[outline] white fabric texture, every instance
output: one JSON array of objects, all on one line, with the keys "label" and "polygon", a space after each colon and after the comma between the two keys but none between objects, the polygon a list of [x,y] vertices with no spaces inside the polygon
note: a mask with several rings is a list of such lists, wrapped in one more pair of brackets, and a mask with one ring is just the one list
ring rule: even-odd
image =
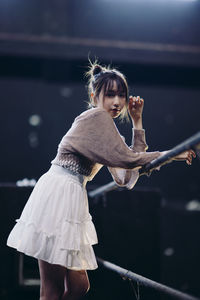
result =
[{"label": "white fabric texture", "polygon": [[87,181],[87,177],[80,175],[74,174],[62,167],[53,165],[48,172],[43,175],[38,181],[23,210],[20,218],[8,237],[7,245],[16,249],[21,252],[33,257],[46,261],[53,264],[58,264],[74,270],[92,270],[97,268],[97,264],[92,245],[98,242],[95,228],[88,210],[88,200],[85,186]]},{"label": "white fabric texture", "polygon": [[[108,167],[108,169],[111,174],[113,179],[116,183],[117,185],[125,187],[130,190],[131,189],[135,186],[139,177],[139,172],[136,167],[134,170],[130,170],[119,168],[114,168]],[[125,144],[125,140],[124,136],[120,135],[120,136],[124,142]],[[133,130],[133,137],[134,135],[134,128]],[[142,148],[143,152],[145,149]],[[140,130],[141,133],[141,131],[145,132],[142,130]],[[139,142],[138,140],[137,142]]]},{"label": "white fabric texture", "polygon": [[[139,171],[135,170],[129,170],[117,168],[108,168],[112,176],[114,181],[120,186],[126,187],[126,188],[130,190],[133,189],[133,188],[137,182],[139,177]],[[130,175],[126,183],[126,173],[129,172],[130,172]]]}]

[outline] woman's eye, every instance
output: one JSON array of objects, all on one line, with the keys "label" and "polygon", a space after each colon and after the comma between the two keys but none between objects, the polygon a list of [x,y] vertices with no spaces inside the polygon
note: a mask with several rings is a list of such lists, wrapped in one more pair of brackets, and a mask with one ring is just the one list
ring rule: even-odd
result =
[{"label": "woman's eye", "polygon": [[107,93],[106,96],[109,97],[114,97],[116,95],[113,93]]},{"label": "woman's eye", "polygon": [[121,98],[125,98],[125,96],[126,98],[125,93],[119,93],[119,94],[115,92],[114,92],[110,91],[112,92],[108,92],[107,91],[106,96],[111,98],[116,96],[117,95]]}]

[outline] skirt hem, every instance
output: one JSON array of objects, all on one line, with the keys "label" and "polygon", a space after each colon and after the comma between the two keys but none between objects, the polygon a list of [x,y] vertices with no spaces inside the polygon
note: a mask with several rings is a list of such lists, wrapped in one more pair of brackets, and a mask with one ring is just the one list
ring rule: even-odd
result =
[{"label": "skirt hem", "polygon": [[41,257],[38,255],[33,255],[26,252],[21,251],[19,250],[14,246],[7,244],[7,246],[12,248],[21,253],[36,259],[41,260],[47,262],[51,264],[59,265],[66,268],[67,269],[78,271],[85,270],[94,270],[98,268],[98,265],[97,264],[92,267],[81,268],[77,267],[68,266],[61,263],[50,261],[52,260],[45,259]]}]

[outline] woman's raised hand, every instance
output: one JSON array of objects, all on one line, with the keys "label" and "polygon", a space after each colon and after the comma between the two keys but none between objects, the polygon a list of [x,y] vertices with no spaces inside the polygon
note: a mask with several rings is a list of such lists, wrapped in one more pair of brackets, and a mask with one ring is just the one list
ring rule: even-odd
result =
[{"label": "woman's raised hand", "polygon": [[183,161],[185,160],[188,165],[191,165],[192,163],[192,158],[195,158],[196,156],[195,152],[193,150],[190,150],[186,151],[180,154],[175,157],[175,160],[180,160],[180,161],[184,160]]},{"label": "woman's raised hand", "polygon": [[130,96],[129,99],[128,109],[130,116],[134,122],[135,121],[136,121],[142,117],[142,115],[144,104],[144,99],[139,96],[135,97],[136,96]]}]

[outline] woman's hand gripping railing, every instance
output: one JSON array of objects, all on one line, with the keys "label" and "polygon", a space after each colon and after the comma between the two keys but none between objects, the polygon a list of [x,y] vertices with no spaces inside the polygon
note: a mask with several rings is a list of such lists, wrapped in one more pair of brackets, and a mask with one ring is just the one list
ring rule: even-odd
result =
[{"label": "woman's hand gripping railing", "polygon": [[[200,151],[200,132],[199,132],[197,133],[186,140],[172,149],[166,152],[166,154],[165,154],[146,165],[139,170],[140,176],[143,175],[150,175],[152,171],[171,161],[174,158],[180,154],[186,151],[191,149],[195,151],[199,157]],[[115,189],[119,188],[114,181],[113,181],[94,190],[89,192],[88,195],[92,198],[93,198],[100,195]]]}]

